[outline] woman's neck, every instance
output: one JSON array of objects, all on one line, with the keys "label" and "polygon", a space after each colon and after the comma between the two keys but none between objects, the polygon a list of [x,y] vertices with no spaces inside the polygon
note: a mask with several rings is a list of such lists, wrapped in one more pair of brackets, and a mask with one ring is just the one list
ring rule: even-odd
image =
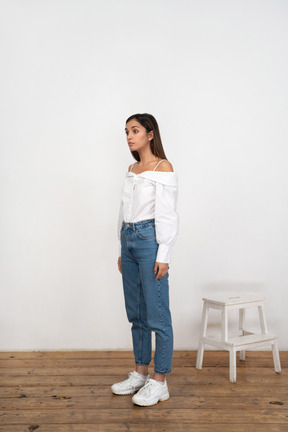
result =
[{"label": "woman's neck", "polygon": [[141,160],[137,163],[140,165],[145,165],[151,163],[149,162],[154,162],[158,160],[158,158],[151,152],[150,148],[145,151],[144,149],[142,152],[138,152],[140,159]]}]

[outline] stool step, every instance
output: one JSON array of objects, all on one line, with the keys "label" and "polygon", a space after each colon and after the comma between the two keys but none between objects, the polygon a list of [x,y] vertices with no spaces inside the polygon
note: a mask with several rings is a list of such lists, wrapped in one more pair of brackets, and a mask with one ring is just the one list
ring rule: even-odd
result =
[{"label": "stool step", "polygon": [[255,303],[263,302],[266,299],[262,296],[253,296],[245,295],[247,296],[239,295],[240,296],[236,295],[227,296],[229,295],[223,296],[215,296],[212,298],[203,298],[203,301],[209,303],[210,306],[212,304],[225,306],[234,305],[242,305],[242,304],[247,306],[252,305]]},{"label": "stool step", "polygon": [[260,345],[277,339],[279,337],[271,334],[254,333],[250,334],[241,336],[228,338],[228,340],[224,341],[219,338],[214,338],[204,337],[204,343],[210,344],[224,349],[230,347],[236,347],[253,345]]}]

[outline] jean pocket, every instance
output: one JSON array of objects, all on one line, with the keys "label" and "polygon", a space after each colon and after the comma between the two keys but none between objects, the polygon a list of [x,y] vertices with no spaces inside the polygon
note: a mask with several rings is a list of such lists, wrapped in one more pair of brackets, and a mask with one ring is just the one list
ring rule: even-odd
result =
[{"label": "jean pocket", "polygon": [[135,230],[136,235],[141,239],[146,240],[156,239],[155,227],[153,226],[146,226],[148,227],[139,228]]}]

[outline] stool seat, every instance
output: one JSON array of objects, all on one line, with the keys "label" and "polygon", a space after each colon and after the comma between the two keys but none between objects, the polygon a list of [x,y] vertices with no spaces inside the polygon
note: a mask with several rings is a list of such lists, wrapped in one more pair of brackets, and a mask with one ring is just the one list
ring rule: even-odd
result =
[{"label": "stool seat", "polygon": [[[229,350],[230,382],[236,382],[236,352],[240,351],[240,360],[245,360],[245,350],[256,348],[269,345],[272,347],[273,358],[275,371],[280,374],[281,368],[277,342],[278,336],[270,334],[268,332],[264,310],[264,297],[260,296],[240,296],[236,295],[230,296],[215,296],[212,298],[203,298],[203,309],[201,327],[197,357],[196,368],[201,369],[202,367],[205,344],[211,345],[220,349]],[[245,329],[245,308],[257,307],[260,321],[261,333],[251,333]],[[208,313],[210,308],[219,310],[221,313],[221,336],[211,336],[207,337]],[[232,310],[239,310],[239,336],[233,337],[229,337],[228,332],[228,312]]]},{"label": "stool seat", "polygon": [[265,297],[261,296],[243,295],[245,296],[233,295],[216,295],[212,297],[214,298],[203,298],[203,301],[208,301],[216,305],[216,304],[230,306],[239,305],[245,303],[246,305],[251,304],[251,305],[256,302],[263,302],[265,299]]}]

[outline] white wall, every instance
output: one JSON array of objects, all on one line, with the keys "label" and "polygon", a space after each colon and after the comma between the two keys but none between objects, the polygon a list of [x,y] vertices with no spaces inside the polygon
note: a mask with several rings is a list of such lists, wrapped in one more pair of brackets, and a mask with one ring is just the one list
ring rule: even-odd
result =
[{"label": "white wall", "polygon": [[[181,227],[170,270],[171,306],[173,314],[176,349],[197,349],[203,295],[226,292],[233,293],[253,292],[265,295],[269,329],[280,336],[280,349],[288,349],[287,323],[288,253],[287,146],[288,2],[278,0],[203,0],[148,0],[144,2],[135,0],[42,0],[0,1],[1,74],[0,121],[1,262],[0,350],[87,349],[131,349],[130,327],[125,316],[121,278],[116,266],[118,247],[116,232],[121,185],[127,167],[132,160],[125,140],[124,127],[126,118],[134,112],[151,112],[159,123],[166,152],[179,176],[179,209]],[[256,327],[256,317],[251,314],[251,324]]]}]

